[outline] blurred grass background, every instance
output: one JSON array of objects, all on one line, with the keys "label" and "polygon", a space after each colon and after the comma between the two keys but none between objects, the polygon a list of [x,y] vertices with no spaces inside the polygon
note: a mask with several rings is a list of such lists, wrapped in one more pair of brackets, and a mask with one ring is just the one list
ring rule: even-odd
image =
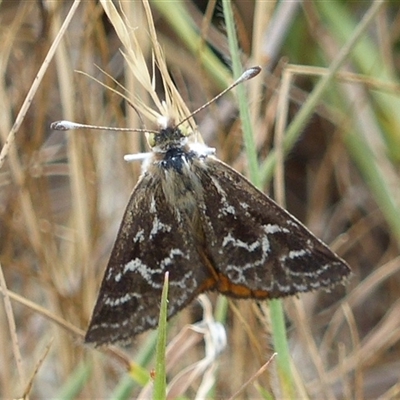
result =
[{"label": "blurred grass background", "polygon": [[[233,7],[243,66],[263,65],[263,75],[247,83],[259,172],[264,191],[286,204],[286,208],[351,264],[354,274],[350,284],[327,293],[317,292],[284,301],[296,397],[322,399],[400,398],[400,257],[399,167],[400,155],[400,8],[397,1],[246,2],[237,0]],[[151,371],[154,366],[154,332],[142,335],[131,346],[113,355],[81,346],[82,332],[86,327],[124,208],[140,172],[140,164],[125,164],[123,154],[146,150],[144,137],[136,133],[52,132],[49,123],[60,118],[84,123],[125,127],[141,127],[136,115],[120,97],[74,70],[82,71],[115,88],[111,79],[99,71],[96,64],[133,93],[139,93],[120,53],[121,45],[99,2],[81,1],[35,94],[10,146],[5,144],[36,75],[73,2],[65,1],[3,1],[0,6],[0,93],[1,111],[0,138],[5,158],[0,170],[0,281],[4,300],[0,308],[0,398],[17,398],[29,393],[29,398],[137,398],[142,388],[126,374],[120,359],[129,360]],[[189,108],[194,110],[228,85],[230,60],[221,5],[217,2],[213,13],[206,2],[164,2],[151,3],[158,35],[174,80]],[[273,354],[267,305],[248,301],[231,301],[225,320],[229,346],[219,357],[219,367],[214,371],[215,385],[209,398],[230,398]],[[243,151],[243,140],[233,95],[228,95],[195,117],[206,144],[217,148],[217,156],[245,174],[251,162]],[[280,165],[279,131],[275,131],[277,115],[286,101],[289,127],[305,102],[357,30],[364,16],[374,4],[382,4],[354,48],[345,56],[345,64],[309,114],[309,119]],[[274,362],[235,398],[283,398]],[[146,53],[148,37],[140,2],[122,2],[130,27],[137,30]],[[205,355],[202,343],[193,344],[168,372],[168,381]],[[169,341],[178,336],[184,326],[201,318],[200,305],[194,304],[170,322]],[[194,380],[183,396],[194,399],[201,379]],[[271,183],[273,168],[277,161],[281,171]],[[221,301],[213,293],[210,300],[218,308]],[[290,82],[288,92],[282,87],[283,76]]]}]

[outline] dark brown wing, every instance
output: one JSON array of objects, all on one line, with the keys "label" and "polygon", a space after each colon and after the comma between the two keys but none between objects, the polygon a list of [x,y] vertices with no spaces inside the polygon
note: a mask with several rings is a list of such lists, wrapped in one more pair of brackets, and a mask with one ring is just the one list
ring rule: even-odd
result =
[{"label": "dark brown wing", "polygon": [[319,288],[329,288],[343,281],[350,273],[350,269],[346,263],[335,254],[296,219],[257,189],[244,177],[219,160],[209,157],[206,161],[207,168],[201,170],[201,181],[204,188],[204,204],[201,213],[208,246],[211,262],[220,276],[218,290],[224,294],[240,297],[274,298],[312,290]]},{"label": "dark brown wing", "polygon": [[102,283],[89,327],[85,338],[86,342],[98,345],[117,342],[127,342],[135,335],[158,325],[159,308],[165,271],[169,271],[169,294],[168,315],[171,316],[191,302],[199,292],[201,284],[206,280],[207,270],[202,266],[193,241],[193,234],[186,224],[184,215],[178,220],[175,213],[166,201],[157,176],[145,175],[138,183],[133,191],[122,221]]}]

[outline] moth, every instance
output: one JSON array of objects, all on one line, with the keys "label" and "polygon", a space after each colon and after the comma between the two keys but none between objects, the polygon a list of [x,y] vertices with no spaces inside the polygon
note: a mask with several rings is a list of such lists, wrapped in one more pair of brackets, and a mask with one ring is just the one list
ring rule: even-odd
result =
[{"label": "moth", "polygon": [[[85,343],[92,343],[96,346],[118,342],[129,342],[134,336],[157,326],[161,295],[165,272],[169,271],[169,293],[168,316],[171,317],[188,305],[202,292],[216,291],[224,295],[239,299],[273,299],[322,288],[327,289],[344,282],[351,272],[349,266],[296,219],[253,185],[243,176],[215,156],[215,149],[190,139],[191,133],[187,133],[172,119],[165,118],[162,122],[159,130],[148,133],[148,143],[152,151],[144,157],[141,176],[130,196],[104,276],[85,339]],[[247,71],[233,86],[258,74],[260,69],[256,67]],[[66,129],[59,122],[58,129]]]}]

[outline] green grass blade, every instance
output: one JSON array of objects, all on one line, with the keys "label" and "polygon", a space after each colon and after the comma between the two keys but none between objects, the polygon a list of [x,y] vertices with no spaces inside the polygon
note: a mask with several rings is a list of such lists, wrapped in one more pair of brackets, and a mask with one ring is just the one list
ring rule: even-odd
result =
[{"label": "green grass blade", "polygon": [[213,77],[218,86],[222,89],[226,87],[230,76],[228,69],[226,67],[210,49],[205,45],[200,54],[199,52],[201,40],[198,34],[194,29],[194,25],[190,23],[191,17],[184,6],[182,2],[174,2],[172,7],[170,2],[163,1],[152,1],[152,3],[168,22],[178,36],[193,55],[200,58],[201,63],[208,75]]},{"label": "green grass blade", "polygon": [[[400,109],[400,99],[399,95],[386,93],[378,90],[379,91],[370,91],[369,93],[381,115],[381,120],[385,122],[382,131],[388,144],[388,150],[393,158],[400,160],[400,117],[398,110]],[[351,54],[351,58],[357,68],[360,72],[385,82],[393,83],[398,83],[398,79],[382,56],[381,50],[372,39],[366,36],[361,39]],[[324,24],[333,36],[341,43],[347,41],[359,22],[355,19],[351,18],[351,13],[347,10],[348,6],[344,3],[338,2],[317,2],[318,8],[324,20]]]},{"label": "green grass blade", "polygon": [[[308,122],[313,114],[315,109],[325,92],[329,87],[340,68],[348,58],[350,54],[361,38],[370,24],[376,16],[384,2],[374,2],[361,21],[354,30],[353,34],[348,41],[343,47],[329,68],[328,74],[322,77],[297,114],[286,130],[283,146],[286,154],[291,150],[296,142],[299,138],[305,126]],[[272,150],[262,166],[261,176],[264,183],[268,182],[272,177],[276,162],[276,152]]]},{"label": "green grass blade", "polygon": [[165,353],[167,337],[167,312],[168,294],[169,276],[168,271],[165,275],[165,279],[162,294],[159,323],[156,356],[155,379],[154,383],[153,398],[155,400],[161,400],[166,398],[166,364]]},{"label": "green grass blade", "polygon": [[[260,182],[258,170],[259,168],[257,158],[257,153],[254,138],[247,98],[245,85],[240,85],[236,88],[239,107],[240,117],[242,122],[243,136],[245,148],[247,156],[249,175],[252,182],[258,187],[260,187]],[[243,68],[240,61],[240,52],[237,39],[234,20],[230,0],[224,0],[223,5],[224,15],[225,19],[230,51],[232,59],[232,66],[234,78],[238,79],[243,72]]]},{"label": "green grass blade", "polygon": [[86,384],[90,377],[92,370],[92,364],[88,362],[81,362],[77,367],[71,374],[66,381],[62,386],[54,397],[61,400],[71,400],[77,398],[79,394]]},{"label": "green grass blade", "polygon": [[138,354],[135,358],[136,364],[132,365],[129,373],[124,375],[115,388],[110,398],[114,400],[129,400],[132,396],[132,391],[139,386],[145,386],[148,382],[150,378],[149,372],[143,367],[148,365],[153,357],[157,340],[157,332],[155,331],[150,333],[146,342]]},{"label": "green grass blade", "polygon": [[[291,363],[284,320],[284,316],[281,301],[277,300],[270,303],[270,307],[272,326],[272,333],[275,349],[278,354],[277,358],[278,372],[281,384],[282,393],[288,398],[292,398],[294,394],[293,384],[293,380],[290,367]],[[239,109],[242,122],[245,147],[247,156],[250,179],[256,186],[260,187],[261,183],[257,154],[253,133],[249,109],[244,86],[240,85],[237,89],[239,105]],[[230,0],[223,0],[225,20],[228,34],[229,44],[233,65],[234,77],[237,78],[241,75],[242,69],[232,10]]]}]

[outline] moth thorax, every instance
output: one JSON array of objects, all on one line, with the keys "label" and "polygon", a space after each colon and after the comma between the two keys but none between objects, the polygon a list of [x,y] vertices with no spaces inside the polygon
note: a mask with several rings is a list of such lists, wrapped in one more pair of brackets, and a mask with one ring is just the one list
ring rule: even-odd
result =
[{"label": "moth thorax", "polygon": [[170,168],[164,169],[163,167],[164,172],[162,182],[162,186],[165,197],[168,203],[174,208],[179,209],[188,214],[193,213],[197,208],[198,200],[203,198],[203,188],[200,182],[196,165],[194,165],[190,156],[187,158],[183,155],[182,164],[178,164],[178,162]]}]

